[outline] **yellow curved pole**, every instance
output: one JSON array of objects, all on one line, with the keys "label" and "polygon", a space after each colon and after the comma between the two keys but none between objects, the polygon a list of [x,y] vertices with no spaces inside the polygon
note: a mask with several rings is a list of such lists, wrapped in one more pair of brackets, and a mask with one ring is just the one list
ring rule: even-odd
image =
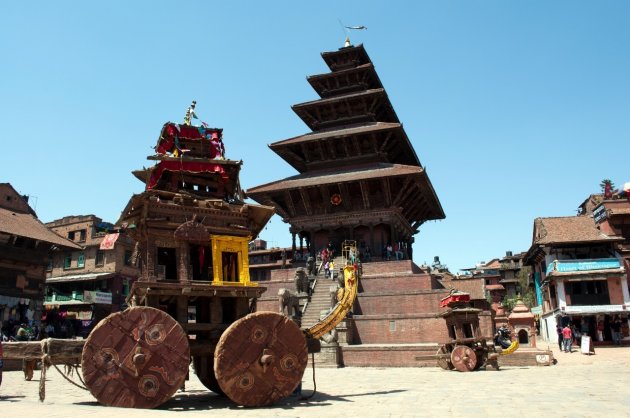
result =
[{"label": "yellow curved pole", "polygon": [[518,340],[513,340],[509,347],[499,353],[501,355],[508,355],[513,353],[519,348],[519,344]]},{"label": "yellow curved pole", "polygon": [[315,339],[319,339],[337,326],[346,316],[352,307],[357,295],[359,275],[353,266],[345,266],[343,270],[344,282],[343,295],[329,314],[324,318],[304,332],[306,335]]}]

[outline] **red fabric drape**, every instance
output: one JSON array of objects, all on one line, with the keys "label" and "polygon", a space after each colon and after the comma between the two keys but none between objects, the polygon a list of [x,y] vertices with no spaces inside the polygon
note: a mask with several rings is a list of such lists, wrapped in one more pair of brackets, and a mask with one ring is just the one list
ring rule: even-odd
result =
[{"label": "red fabric drape", "polygon": [[161,161],[153,171],[150,179],[145,189],[152,189],[157,183],[165,170],[172,171],[182,171],[196,173],[207,172],[211,172],[220,174],[223,180],[227,181],[229,178],[223,167],[219,164],[200,162],[169,161],[168,161]]}]

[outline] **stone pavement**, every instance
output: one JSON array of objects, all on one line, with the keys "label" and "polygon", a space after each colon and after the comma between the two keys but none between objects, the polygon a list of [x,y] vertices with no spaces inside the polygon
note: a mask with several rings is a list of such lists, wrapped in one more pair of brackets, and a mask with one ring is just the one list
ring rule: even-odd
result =
[{"label": "stone pavement", "polygon": [[[46,399],[42,404],[38,400],[38,381],[25,382],[21,372],[5,372],[0,391],[0,418],[52,417],[111,417],[119,414],[125,418],[174,416],[187,417],[203,416],[228,417],[423,417],[508,417],[513,416],[558,417],[630,417],[630,348],[597,348],[595,355],[588,356],[575,351],[571,354],[558,352],[557,345],[553,350],[558,362],[555,366],[522,368],[506,366],[499,371],[481,371],[469,373],[450,372],[435,368],[368,368],[316,369],[317,392],[310,400],[290,398],[274,406],[263,408],[243,408],[206,390],[192,374],[186,392],[178,392],[174,398],[156,410],[123,409],[100,406],[89,393],[70,384],[52,368],[47,372]],[[303,380],[303,395],[309,395],[313,388],[312,373],[309,365]]]}]

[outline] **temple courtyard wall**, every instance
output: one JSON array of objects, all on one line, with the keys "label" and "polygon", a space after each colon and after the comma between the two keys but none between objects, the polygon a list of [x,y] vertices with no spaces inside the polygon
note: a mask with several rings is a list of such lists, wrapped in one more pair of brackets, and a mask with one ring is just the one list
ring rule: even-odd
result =
[{"label": "temple courtyard wall", "polygon": [[[340,365],[349,366],[408,367],[435,366],[435,361],[418,360],[417,357],[435,354],[439,344],[450,340],[444,318],[438,316],[445,310],[439,307],[441,299],[449,295],[449,290],[444,288],[434,276],[423,270],[410,260],[363,263],[357,298],[351,314],[340,329]],[[281,288],[295,289],[294,280],[296,268],[273,270],[269,281],[258,282],[267,289],[258,302],[257,307],[259,311],[279,311],[278,292]],[[491,337],[493,333],[491,313],[485,310],[479,316],[482,335]],[[318,280],[329,282],[318,275]]]}]

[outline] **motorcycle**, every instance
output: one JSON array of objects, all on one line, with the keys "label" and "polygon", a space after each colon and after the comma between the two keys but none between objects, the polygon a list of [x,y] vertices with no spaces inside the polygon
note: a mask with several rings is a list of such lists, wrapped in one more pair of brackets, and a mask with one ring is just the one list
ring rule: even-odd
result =
[{"label": "motorcycle", "polygon": [[511,346],[512,342],[510,329],[505,325],[498,328],[494,336],[494,342],[495,346],[499,346],[503,349],[507,349]]}]

